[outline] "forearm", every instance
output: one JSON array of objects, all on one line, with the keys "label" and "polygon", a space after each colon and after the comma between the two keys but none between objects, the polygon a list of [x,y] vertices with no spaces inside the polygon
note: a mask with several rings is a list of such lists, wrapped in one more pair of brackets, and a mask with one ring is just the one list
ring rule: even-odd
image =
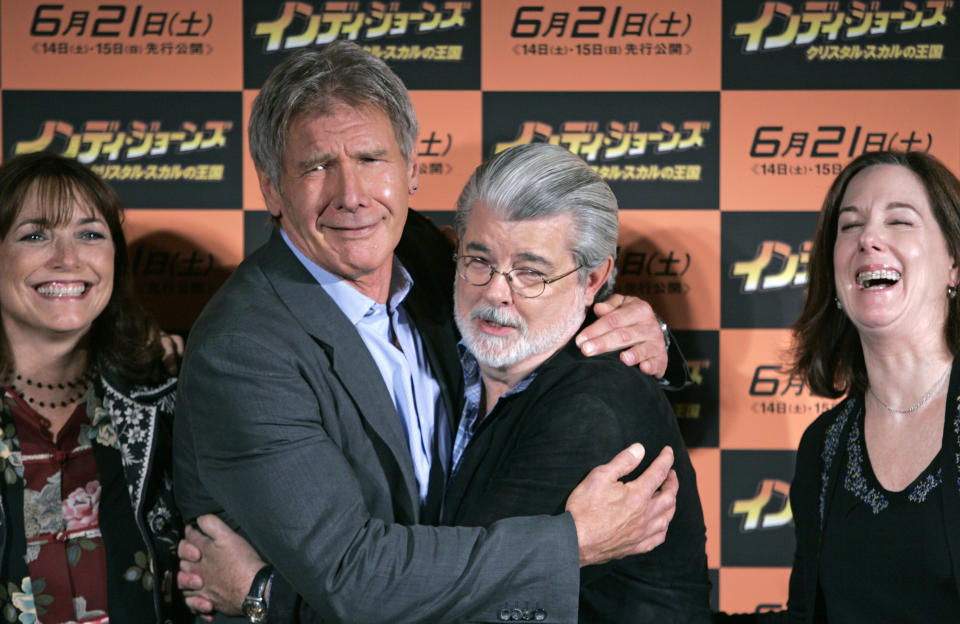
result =
[{"label": "forearm", "polygon": [[[576,590],[578,579],[575,530],[570,516],[510,519],[487,530],[443,527],[405,527],[373,518],[341,500],[337,503],[338,511],[300,527],[273,527],[248,517],[252,539],[266,557],[322,617],[351,622],[458,621],[485,615],[492,616],[499,605],[514,601],[545,602],[544,584]],[[568,605],[551,604],[551,611],[576,612],[575,595]],[[289,508],[279,511],[298,515],[298,510]]]}]

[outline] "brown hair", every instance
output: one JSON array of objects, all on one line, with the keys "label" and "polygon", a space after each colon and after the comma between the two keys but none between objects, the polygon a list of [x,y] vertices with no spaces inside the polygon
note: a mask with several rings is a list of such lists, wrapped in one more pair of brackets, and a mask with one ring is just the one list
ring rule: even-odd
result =
[{"label": "brown hair", "polygon": [[[13,157],[0,165],[0,241],[7,236],[29,194],[35,192],[42,211],[41,220],[48,228],[65,223],[72,217],[74,199],[99,214],[107,224],[114,246],[114,277],[111,297],[104,311],[94,320],[88,337],[91,361],[110,368],[122,379],[133,382],[149,382],[161,380],[165,375],[162,363],[163,350],[158,341],[159,327],[133,300],[125,239],[122,228],[123,216],[122,202],[114,190],[88,168],[77,162],[46,151]],[[8,373],[13,363],[5,333],[0,323],[0,374]]]},{"label": "brown hair", "polygon": [[[960,265],[960,181],[934,156],[921,152],[878,151],[866,153],[851,161],[835,179],[825,197],[814,237],[808,270],[809,277],[803,311],[793,326],[794,352],[793,373],[804,376],[814,393],[835,399],[849,391],[864,392],[868,383],[862,348],[857,331],[844,312],[838,309],[833,300],[836,296],[833,257],[841,201],[851,179],[866,168],[877,165],[897,165],[907,168],[917,176],[925,189],[934,216],[945,239],[949,254]],[[948,314],[944,330],[947,346],[955,357],[960,351],[960,298],[948,299]]]}]

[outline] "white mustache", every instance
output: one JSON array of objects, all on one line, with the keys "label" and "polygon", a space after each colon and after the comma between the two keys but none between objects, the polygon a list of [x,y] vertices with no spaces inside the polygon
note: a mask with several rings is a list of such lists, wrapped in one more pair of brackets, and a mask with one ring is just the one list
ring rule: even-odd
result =
[{"label": "white mustache", "polygon": [[524,334],[526,331],[526,325],[522,318],[510,314],[501,308],[494,307],[488,304],[481,304],[472,309],[470,315],[471,319],[478,319],[487,322],[494,323],[498,325],[511,327],[519,330]]}]

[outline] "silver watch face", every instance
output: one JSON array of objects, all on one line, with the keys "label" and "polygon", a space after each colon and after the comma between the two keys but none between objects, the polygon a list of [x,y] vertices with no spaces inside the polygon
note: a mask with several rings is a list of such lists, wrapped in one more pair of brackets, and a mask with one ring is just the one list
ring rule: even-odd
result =
[{"label": "silver watch face", "polygon": [[251,622],[257,623],[264,620],[266,612],[262,599],[253,599],[248,597],[244,602],[242,606],[242,611],[243,615],[249,618]]}]

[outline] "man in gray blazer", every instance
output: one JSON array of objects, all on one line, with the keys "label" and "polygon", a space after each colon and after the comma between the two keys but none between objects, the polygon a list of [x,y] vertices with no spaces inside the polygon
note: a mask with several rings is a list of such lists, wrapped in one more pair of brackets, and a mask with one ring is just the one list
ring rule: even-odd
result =
[{"label": "man in gray blazer", "polygon": [[[411,622],[493,622],[513,618],[552,622],[576,621],[579,567],[646,551],[661,543],[672,514],[677,485],[669,449],[635,482],[618,481],[638,464],[642,452],[633,446],[593,473],[573,492],[562,515],[505,519],[485,529],[419,526],[438,516],[462,383],[454,346],[457,338],[451,319],[452,254],[434,229],[407,208],[408,197],[417,191],[416,122],[406,89],[386,66],[351,43],[337,42],[322,49],[290,55],[271,75],[253,106],[249,139],[264,198],[277,227],[267,244],[244,261],[204,310],[190,334],[182,369],[175,427],[175,483],[179,506],[188,520],[213,511],[241,533],[274,568],[260,574],[238,573],[251,591],[243,609],[251,622],[263,621],[259,607],[266,579],[270,579],[270,621]],[[216,605],[235,614],[240,601]],[[430,249],[448,249],[431,257]]]}]

